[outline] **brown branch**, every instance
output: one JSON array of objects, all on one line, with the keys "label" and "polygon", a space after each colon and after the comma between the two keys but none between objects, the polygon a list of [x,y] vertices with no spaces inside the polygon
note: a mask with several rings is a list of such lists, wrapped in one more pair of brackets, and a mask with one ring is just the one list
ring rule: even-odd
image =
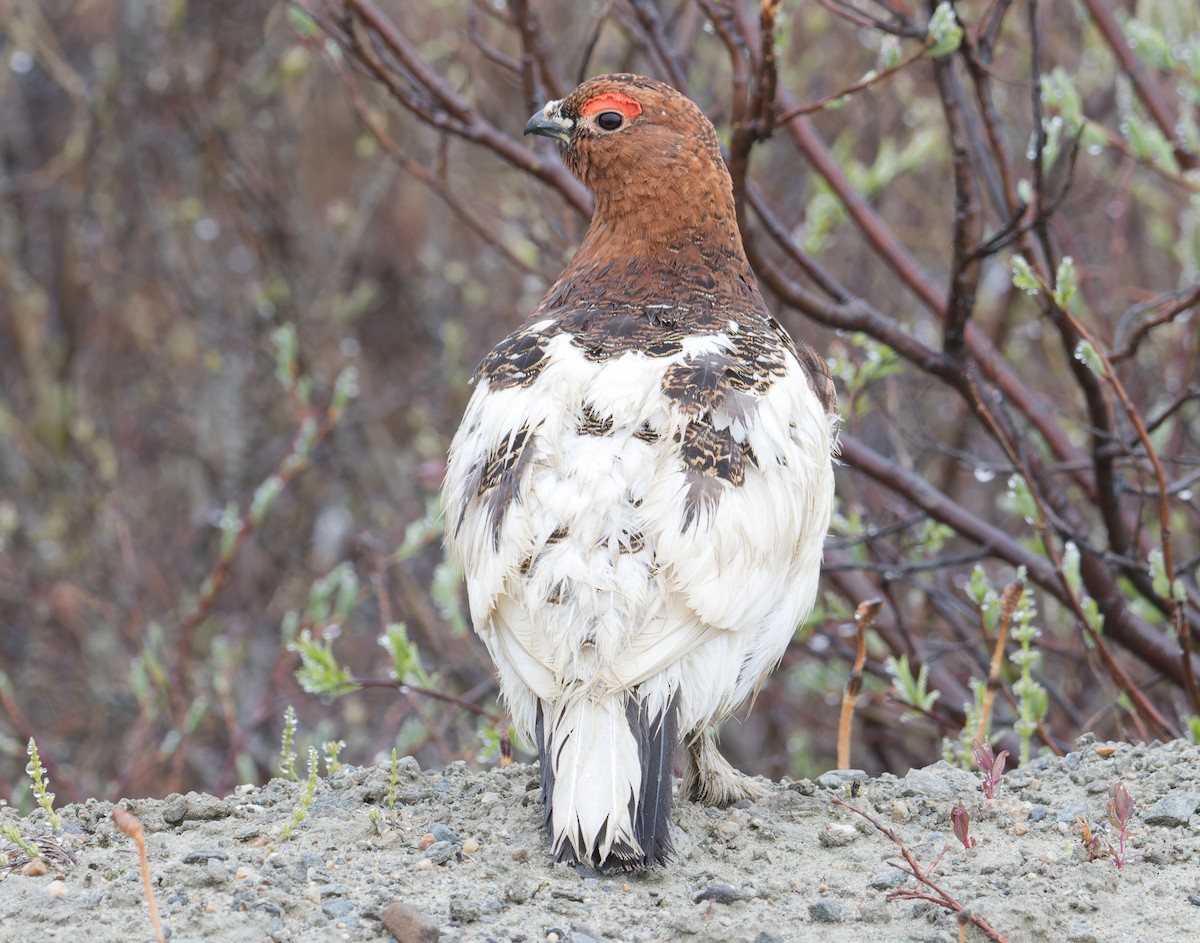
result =
[{"label": "brown branch", "polygon": [[[1164,734],[1174,737],[1176,729],[1143,694],[1111,652],[1105,641],[1088,626],[1079,602],[1066,584],[1058,558],[1053,562],[1025,548],[1011,534],[973,514],[921,479],[863,444],[851,434],[840,435],[841,455],[844,462],[867,475],[956,531],[1015,567],[1024,566],[1033,581],[1074,611],[1110,675],[1145,716]],[[1099,557],[1081,550],[1081,575],[1105,617],[1105,633],[1177,683],[1182,685],[1182,674],[1177,651],[1167,645],[1163,636],[1136,618],[1123,603],[1119,588]]]},{"label": "brown branch", "polygon": [[955,187],[955,211],[950,285],[943,320],[943,351],[951,362],[961,366],[963,362],[966,326],[975,308],[976,293],[981,265],[980,260],[972,258],[972,250],[981,241],[983,226],[971,156],[970,139],[965,120],[961,85],[955,72],[956,56],[947,55],[933,59],[933,69],[951,139],[953,176]]},{"label": "brown branch", "polygon": [[861,690],[864,663],[866,656],[866,631],[873,623],[882,608],[882,599],[872,599],[860,603],[855,612],[856,642],[856,654],[851,673],[843,693],[838,730],[837,763],[838,769],[848,769],[850,760],[851,733],[854,710]]},{"label": "brown branch", "polygon": [[799,116],[812,114],[826,109],[831,103],[838,102],[853,94],[876,85],[894,76],[925,56],[926,46],[921,46],[896,64],[879,71],[872,70],[856,81],[809,104],[799,105],[779,116],[777,121],[782,123]]},{"label": "brown branch", "polygon": [[366,105],[361,86],[346,69],[338,69],[338,73],[350,96],[359,120],[385,151],[404,171],[422,183],[445,203],[462,223],[488,245],[505,256],[513,266],[527,273],[549,278],[549,274],[525,262],[513,252],[506,242],[497,236],[497,228],[488,226],[481,218],[477,209],[466,205],[451,192],[445,182],[423,165],[406,154]]},{"label": "brown branch", "polygon": [[1193,663],[1194,648],[1190,620],[1185,617],[1183,603],[1177,599],[1173,587],[1177,577],[1173,562],[1170,519],[1170,494],[1162,465],[1140,414],[1114,370],[1113,366],[1090,333],[1067,309],[1057,306],[1061,314],[1086,342],[1090,344],[1104,366],[1104,377],[1120,401],[1127,417],[1136,430],[1138,438],[1153,469],[1158,488],[1157,501],[1160,545],[1168,586],[1166,602],[1174,622],[1181,649],[1180,654],[1184,687],[1195,713],[1200,714],[1200,692]]},{"label": "brown branch", "polygon": [[838,798],[832,798],[832,802],[860,816],[898,847],[908,867],[894,862],[887,863],[914,878],[932,893],[902,888],[888,893],[887,900],[926,900],[959,916],[974,925],[995,943],[1010,943],[1005,936],[991,927],[985,919],[967,910],[958,900],[932,880],[932,874],[945,852],[945,847],[927,868],[922,868],[910,850],[893,830],[871,815]]},{"label": "brown branch", "polygon": [[[1120,341],[1119,346],[1110,349],[1106,355],[1110,362],[1117,363],[1130,358],[1135,355],[1143,340],[1156,328],[1173,321],[1180,315],[1194,308],[1200,301],[1200,283],[1189,288],[1168,292],[1144,304],[1138,305],[1128,311],[1121,317],[1116,335]],[[1174,302],[1156,315],[1143,321],[1122,337],[1124,325],[1147,311],[1152,310],[1168,302]]]},{"label": "brown branch", "polygon": [[[1023,581],[1017,580],[1007,585],[1000,598],[999,630],[993,648],[986,686],[977,727],[979,739],[987,743],[995,697],[1000,684],[1000,675],[1006,643],[1013,615],[1025,587]],[[986,643],[986,632],[980,610],[980,627],[984,632],[984,640]]]},{"label": "brown branch", "polygon": [[120,830],[135,841],[138,850],[143,889],[148,905],[149,914],[157,943],[165,943],[165,938],[156,903],[148,862],[147,852],[141,823],[133,814],[122,808],[118,807],[113,809],[111,817]]},{"label": "brown branch", "polygon": [[1123,71],[1127,75],[1139,98],[1162,133],[1173,145],[1176,158],[1182,168],[1189,169],[1197,167],[1197,156],[1185,150],[1177,139],[1176,122],[1143,63],[1138,58],[1105,0],[1082,0]]},{"label": "brown branch", "polygon": [[352,677],[346,682],[359,687],[388,688],[396,690],[403,695],[418,695],[441,701],[490,720],[498,725],[506,722],[504,717],[479,706],[463,698],[433,689],[409,684],[400,680],[376,678],[368,679]]},{"label": "brown branch", "polygon": [[[331,38],[341,46],[348,57],[364,68],[416,117],[427,125],[481,145],[512,166],[530,174],[558,191],[568,203],[583,215],[590,215],[592,203],[589,195],[559,161],[544,162],[517,140],[503,133],[486,121],[470,101],[456,92],[450,85],[428,66],[392,21],[369,0],[343,0],[348,30],[337,30],[327,23],[322,24]],[[433,98],[437,108],[420,103],[399,83],[393,71],[362,45],[353,29],[355,21],[366,28],[370,37],[392,55],[420,88]]]}]

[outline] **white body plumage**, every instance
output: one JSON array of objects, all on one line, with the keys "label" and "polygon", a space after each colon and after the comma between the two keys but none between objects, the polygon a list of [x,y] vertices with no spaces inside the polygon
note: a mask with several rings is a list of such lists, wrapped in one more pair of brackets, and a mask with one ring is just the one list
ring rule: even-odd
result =
[{"label": "white body plumage", "polygon": [[[548,318],[522,329],[528,334],[546,330],[544,365],[529,382],[494,386],[481,377],[451,448],[444,490],[448,540],[463,564],[474,625],[497,665],[502,691],[520,735],[533,740],[542,706],[555,792],[548,823],[556,853],[569,848],[575,859],[601,864],[614,848],[639,851],[635,837],[643,762],[625,705],[633,703],[654,719],[675,699],[681,736],[697,736],[735,711],[771,670],[815,600],[822,545],[832,509],[834,422],[793,353],[783,352],[784,369],[764,389],[741,392],[704,418],[754,458],[739,485],[715,478],[704,482],[706,499],[688,504],[695,480],[681,457],[679,441],[694,418],[663,390],[666,369],[710,354],[729,355],[734,331],[691,334],[672,357],[652,357],[631,349],[607,359],[593,360]],[[502,469],[500,486],[480,487],[489,467]]]}]

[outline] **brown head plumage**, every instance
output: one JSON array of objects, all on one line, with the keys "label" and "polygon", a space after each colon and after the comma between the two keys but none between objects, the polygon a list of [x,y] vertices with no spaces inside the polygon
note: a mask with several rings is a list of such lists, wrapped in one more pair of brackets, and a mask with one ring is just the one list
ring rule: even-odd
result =
[{"label": "brown head plumage", "polygon": [[762,307],[754,277],[746,261],[737,225],[730,179],[712,123],[692,101],[668,85],[630,73],[591,78],[562,100],[549,102],[529,120],[524,132],[556,138],[565,164],[595,195],[595,212],[588,232],[575,257],[549,293],[542,307],[591,305],[603,300],[608,306],[643,302],[646,290],[653,291],[655,301],[688,307],[735,304]]}]

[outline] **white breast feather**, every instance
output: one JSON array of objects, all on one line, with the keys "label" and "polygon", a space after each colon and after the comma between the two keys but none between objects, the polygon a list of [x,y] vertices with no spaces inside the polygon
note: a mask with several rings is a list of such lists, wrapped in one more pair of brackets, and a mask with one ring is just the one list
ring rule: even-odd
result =
[{"label": "white breast feather", "polygon": [[[821,550],[832,502],[831,423],[795,359],[741,419],[719,414],[713,419],[746,440],[757,460],[740,487],[724,484],[719,501],[684,530],[687,477],[673,435],[687,421],[661,388],[667,365],[693,354],[728,349],[726,335],[687,338],[684,353],[671,358],[649,358],[637,352],[592,362],[562,334],[548,341],[548,363],[528,388],[491,389],[481,380],[451,449],[445,487],[448,538],[464,564],[473,621],[495,661],[516,723],[524,736],[531,736],[536,696],[551,701],[571,686],[613,690],[647,684],[664,698],[680,690],[680,730],[693,730],[729,715],[753,691],[777,660],[816,597]],[[519,502],[508,505],[496,544],[487,503],[469,492],[475,467],[523,426],[531,430],[533,455],[524,467]],[[614,424],[608,435],[580,435],[583,404]],[[644,423],[664,434],[656,443],[632,437]],[[557,605],[545,602],[560,581],[572,594]],[[640,552],[620,552],[634,534],[645,543]],[[564,526],[569,538],[546,546],[552,532]],[[527,574],[520,569],[532,556],[537,559]]]}]

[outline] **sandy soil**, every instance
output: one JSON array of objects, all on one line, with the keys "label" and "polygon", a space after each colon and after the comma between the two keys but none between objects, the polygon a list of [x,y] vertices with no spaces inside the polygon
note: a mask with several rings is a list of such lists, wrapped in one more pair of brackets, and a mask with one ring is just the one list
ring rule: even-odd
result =
[{"label": "sandy soil", "polygon": [[[387,807],[388,770],[345,768],[318,787],[307,817],[287,842],[277,842],[281,829],[292,817],[304,785],[277,780],[221,798],[195,794],[120,802],[144,822],[160,913],[174,941],[326,940],[519,941],[683,940],[741,943],[860,940],[954,942],[960,938],[956,916],[928,902],[887,898],[917,884],[888,863],[901,860],[896,846],[863,819],[830,801],[842,797],[897,832],[923,866],[949,845],[933,880],[1010,941],[1097,943],[1200,939],[1200,747],[1177,743],[1147,746],[1113,744],[1113,753],[1085,736],[1065,758],[1043,758],[1008,775],[998,799],[984,799],[974,775],[940,764],[899,777],[830,772],[816,781],[768,783],[765,799],[720,811],[684,802],[676,809],[676,859],[668,869],[648,874],[598,876],[551,863],[541,833],[536,770],[526,766],[477,772],[462,765],[422,772],[411,759],[402,761],[394,808]],[[0,873],[0,941],[57,939],[130,942],[153,939],[134,846],[111,822],[112,803],[93,800],[63,809],[63,844],[72,859],[32,876],[13,846],[0,843],[16,863]],[[1136,802],[1128,862],[1119,871],[1112,859],[1090,861],[1075,816],[1109,836],[1105,807],[1113,781],[1121,780]],[[967,805],[977,846],[966,851],[951,832],[950,810],[958,798]],[[51,834],[41,811],[17,823],[25,839]],[[966,940],[987,939],[971,925]]]}]

